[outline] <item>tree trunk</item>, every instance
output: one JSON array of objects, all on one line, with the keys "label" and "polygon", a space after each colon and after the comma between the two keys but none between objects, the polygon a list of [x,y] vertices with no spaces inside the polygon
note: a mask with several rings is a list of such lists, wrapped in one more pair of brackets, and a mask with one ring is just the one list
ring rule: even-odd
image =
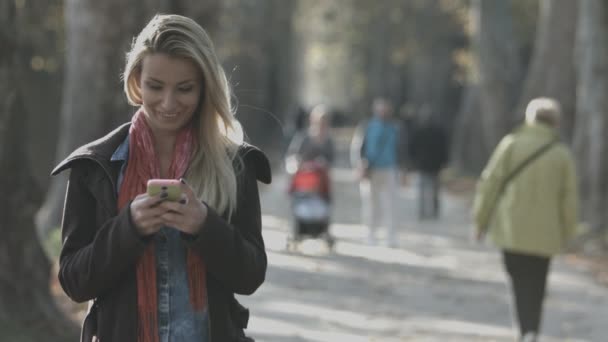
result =
[{"label": "tree trunk", "polygon": [[577,68],[577,83],[578,95],[576,109],[576,126],[574,134],[574,146],[578,163],[581,186],[583,216],[587,219],[591,227],[595,230],[605,229],[608,221],[608,212],[606,208],[608,204],[608,143],[606,139],[608,131],[608,63],[606,57],[608,53],[608,5],[602,0],[587,0],[580,2],[576,47],[578,59]]},{"label": "tree trunk", "polygon": [[513,125],[512,112],[517,95],[517,88],[521,79],[521,65],[516,37],[514,33],[511,14],[508,2],[501,0],[474,0],[471,5],[470,12],[472,28],[471,36],[473,61],[467,87],[464,92],[458,115],[456,119],[452,141],[451,158],[453,166],[460,171],[469,174],[479,174],[495,146]]},{"label": "tree trunk", "polygon": [[522,65],[519,50],[518,40],[514,32],[511,9],[508,1],[500,0],[474,0],[472,4],[473,23],[477,30],[474,39],[474,49],[478,63],[481,118],[483,128],[482,132],[487,150],[492,150],[503,136],[513,127],[512,112],[519,94],[518,90],[522,77]]},{"label": "tree trunk", "polygon": [[480,119],[480,103],[479,98],[480,94],[479,87],[474,85],[469,85],[465,92],[454,126],[452,139],[451,154],[451,165],[457,170],[462,173],[470,175],[477,175],[481,172],[487,161],[487,157],[491,152],[486,147],[483,142],[483,138],[480,133],[483,128]]},{"label": "tree trunk", "polygon": [[49,291],[50,273],[50,263],[43,251],[37,236],[33,220],[34,213],[41,201],[41,192],[33,178],[27,156],[27,113],[23,100],[25,96],[21,93],[18,81],[21,57],[18,44],[20,34],[19,17],[14,1],[2,0],[0,4],[0,46],[4,47],[0,52],[0,175],[0,185],[4,193],[0,200],[0,233],[2,237],[0,241],[0,340],[13,341],[32,341],[36,340],[57,341],[77,338],[77,329],[63,315],[56,306]]},{"label": "tree trunk", "polygon": [[273,75],[272,71],[277,60],[273,59],[275,55],[273,48],[273,37],[275,30],[273,23],[277,18],[272,15],[275,10],[273,1],[267,0],[253,2],[242,0],[228,0],[222,2],[219,32],[217,38],[218,54],[223,63],[234,91],[236,103],[236,115],[243,127],[247,138],[250,142],[263,148],[268,152],[272,152],[277,140],[281,140],[282,130],[280,116],[272,112],[274,105],[274,96],[271,92],[273,84]]},{"label": "tree trunk", "polygon": [[404,33],[408,36],[409,54],[407,76],[408,85],[402,91],[407,90],[406,101],[417,109],[426,104],[446,127],[451,130],[451,124],[457,113],[458,99],[461,86],[456,84],[455,80],[456,68],[454,54],[456,50],[464,47],[465,41],[465,36],[454,12],[446,10],[439,2],[429,1],[420,3],[417,7],[410,3],[411,11],[416,11],[410,21],[409,30]]},{"label": "tree trunk", "polygon": [[562,134],[566,141],[571,141],[574,128],[574,115],[576,104],[576,81],[574,57],[574,47],[576,28],[576,16],[572,14],[577,12],[578,2],[569,0],[541,0],[534,51],[527,74],[522,93],[513,116],[521,121],[524,115],[525,109],[529,101],[536,97],[544,96],[554,98],[559,101],[562,107]]},{"label": "tree trunk", "polygon": [[[119,0],[98,1],[92,0],[69,0],[65,2],[66,59],[65,66],[64,90],[62,103],[59,139],[56,154],[56,163],[61,160],[77,147],[87,142],[102,136],[120,123],[130,120],[131,115],[134,110],[127,105],[120,80],[120,72],[124,69],[125,57],[133,38],[157,10],[162,12],[164,1],[144,0],[126,2]],[[42,236],[46,236],[49,230],[59,226],[61,217],[67,175],[63,174],[53,179],[44,203],[37,216],[37,225]]]}]

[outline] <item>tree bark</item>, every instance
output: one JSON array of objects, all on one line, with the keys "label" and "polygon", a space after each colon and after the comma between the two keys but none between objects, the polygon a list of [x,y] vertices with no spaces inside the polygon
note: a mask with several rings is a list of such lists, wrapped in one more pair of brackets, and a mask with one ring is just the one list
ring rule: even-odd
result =
[{"label": "tree bark", "polygon": [[608,204],[608,143],[606,137],[608,133],[608,64],[606,57],[608,53],[608,5],[602,0],[586,0],[580,2],[576,47],[578,59],[577,64],[577,83],[578,95],[576,107],[576,126],[574,134],[574,144],[575,154],[578,161],[582,200],[582,213],[593,230],[605,230],[608,222],[608,212],[606,208]]},{"label": "tree bark", "polygon": [[[120,73],[124,69],[125,57],[133,38],[143,27],[156,11],[163,11],[165,1],[141,0],[126,2],[119,0],[98,1],[92,0],[67,0],[65,4],[66,57],[65,66],[64,89],[59,128],[60,132],[55,161],[59,162],[78,146],[100,137],[120,123],[128,121],[134,110],[127,105],[120,80]],[[63,174],[53,178],[43,206],[39,211],[36,220],[41,235],[45,237],[49,230],[59,226],[61,217],[67,175]]]},{"label": "tree bark", "polygon": [[[27,155],[27,112],[24,105],[24,96],[19,85],[19,75],[21,56],[17,42],[20,36],[19,27],[19,17],[14,1],[0,0],[0,46],[6,47],[0,50],[0,175],[0,185],[3,190],[4,195],[0,197],[0,235],[0,303],[0,340],[36,340],[59,341],[67,338],[76,339],[77,330],[58,309],[50,293],[50,263],[45,254],[37,237],[33,219],[34,214],[42,199],[40,190],[32,175]],[[6,325],[15,330],[6,335]]]},{"label": "tree bark", "polygon": [[578,10],[578,2],[567,0],[541,0],[538,21],[535,46],[521,96],[514,114],[515,119],[522,121],[528,102],[534,98],[543,96],[553,98],[559,101],[562,107],[562,122],[561,126],[562,134],[566,141],[571,141],[574,129],[574,115],[576,104],[576,79],[574,57],[574,47],[577,17],[573,14]]},{"label": "tree bark", "polygon": [[219,57],[223,63],[234,91],[236,107],[236,117],[243,126],[247,140],[272,154],[280,151],[275,141],[281,141],[282,132],[281,119],[283,114],[275,112],[277,95],[271,92],[276,89],[275,84],[277,75],[275,71],[281,58],[289,57],[284,55],[277,58],[276,46],[277,41],[276,36],[285,31],[278,32],[277,24],[285,21],[284,15],[289,21],[291,14],[288,9],[292,5],[292,1],[277,2],[269,0],[258,1],[254,2],[242,0],[228,0],[222,2],[219,24],[219,30],[216,38]]},{"label": "tree bark", "polygon": [[480,114],[480,91],[478,86],[473,85],[469,85],[466,90],[454,125],[451,150],[451,165],[457,170],[462,173],[470,175],[477,175],[481,172],[487,161],[486,156],[492,153],[486,147],[483,142],[483,138],[480,133],[483,128],[479,118]]},{"label": "tree bark", "polygon": [[469,174],[478,174],[483,168],[496,144],[513,127],[512,111],[518,94],[517,89],[521,80],[521,65],[517,42],[514,32],[511,14],[508,2],[501,0],[474,0],[469,11],[472,26],[471,37],[472,69],[468,78],[468,83],[464,92],[454,127],[451,162],[457,170]]},{"label": "tree bark", "polygon": [[501,139],[513,126],[512,112],[519,94],[518,90],[522,80],[522,65],[519,50],[518,40],[514,32],[511,9],[509,3],[503,0],[474,0],[472,6],[473,22],[477,30],[474,36],[474,50],[477,58],[479,78],[480,106],[482,115],[480,117],[483,127],[482,132],[486,149],[491,151]]}]

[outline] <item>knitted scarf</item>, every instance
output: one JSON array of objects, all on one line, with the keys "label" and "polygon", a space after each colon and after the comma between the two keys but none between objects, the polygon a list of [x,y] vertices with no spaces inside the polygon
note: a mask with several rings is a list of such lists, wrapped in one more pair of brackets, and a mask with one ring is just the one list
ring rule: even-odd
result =
[{"label": "knitted scarf", "polygon": [[[160,178],[160,164],[156,156],[151,130],[142,109],[133,116],[129,134],[129,153],[128,162],[120,189],[118,200],[118,206],[120,210],[139,194],[145,193],[148,179]],[[148,245],[136,264],[138,320],[138,337],[137,342],[158,342],[158,313],[155,245],[153,241]],[[187,249],[187,265],[190,299],[190,303],[195,311],[200,311],[206,307],[206,274],[205,265],[199,254]],[[188,166],[193,150],[194,141],[192,128],[188,126],[178,133],[170,166],[167,177],[176,179],[183,176]]]}]

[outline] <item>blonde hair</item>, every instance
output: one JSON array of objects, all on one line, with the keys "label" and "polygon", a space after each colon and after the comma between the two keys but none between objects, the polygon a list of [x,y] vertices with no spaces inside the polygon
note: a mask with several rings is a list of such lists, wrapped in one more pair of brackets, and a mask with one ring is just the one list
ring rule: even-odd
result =
[{"label": "blonde hair", "polygon": [[194,116],[193,125],[198,125],[198,143],[186,175],[186,179],[199,198],[220,213],[227,212],[229,218],[237,206],[237,183],[235,165],[242,168],[242,161],[235,156],[240,141],[235,140],[233,134],[240,126],[234,117],[233,107],[230,101],[232,93],[224,71],[215,52],[213,44],[205,30],[192,19],[177,15],[156,15],[134,40],[130,51],[127,55],[127,61],[123,76],[125,93],[130,104],[142,105],[142,97],[137,78],[141,72],[142,60],[149,54],[162,53],[172,56],[186,58],[192,61],[200,68],[203,80],[202,91],[197,115]]},{"label": "blonde hair", "polygon": [[554,99],[545,97],[537,98],[530,101],[526,109],[525,117],[528,124],[532,124],[540,122],[547,124],[554,127],[558,126],[559,122],[561,118],[561,107],[559,103]]}]

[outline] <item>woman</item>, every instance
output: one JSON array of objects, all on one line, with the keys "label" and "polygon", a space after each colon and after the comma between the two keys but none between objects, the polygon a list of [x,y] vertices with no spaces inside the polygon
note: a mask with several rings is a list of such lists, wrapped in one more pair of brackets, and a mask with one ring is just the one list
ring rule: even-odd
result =
[{"label": "woman", "polygon": [[[522,341],[535,341],[539,333],[545,288],[551,257],[561,251],[567,242],[574,234],[577,221],[578,196],[573,158],[565,145],[557,142],[560,113],[559,104],[553,99],[539,98],[531,101],[526,110],[526,124],[504,138],[499,144],[482,174],[477,190],[474,206],[474,216],[477,238],[481,239],[487,231],[496,245],[502,249],[505,268],[511,280],[515,307]],[[503,185],[508,178],[512,178],[507,185]],[[515,169],[521,170],[511,177]]]},{"label": "woman", "polygon": [[317,161],[324,164],[329,168],[334,161],[334,142],[331,136],[329,114],[324,105],[318,105],[313,108],[309,115],[309,125],[307,131],[300,134],[296,134],[290,144],[287,152],[288,158],[288,162],[299,164],[303,162],[312,161]]},{"label": "woman", "polygon": [[[248,320],[248,311],[235,300],[234,294],[252,294],[264,281],[267,263],[261,231],[261,218],[257,180],[269,183],[271,179],[269,164],[264,154],[254,147],[232,141],[229,136],[235,124],[230,103],[231,94],[226,77],[206,32],[190,18],[174,15],[156,15],[137,37],[128,55],[124,75],[124,90],[130,104],[139,107],[132,120],[100,139],[79,148],[55,168],[52,174],[71,169],[63,218],[59,279],[69,297],[78,302],[96,300],[84,322],[82,340],[89,342],[94,336],[101,341],[214,341],[248,341],[243,332]],[[156,178],[180,179],[183,196],[179,202],[165,201],[166,191],[152,197],[146,194],[146,181]]]}]

